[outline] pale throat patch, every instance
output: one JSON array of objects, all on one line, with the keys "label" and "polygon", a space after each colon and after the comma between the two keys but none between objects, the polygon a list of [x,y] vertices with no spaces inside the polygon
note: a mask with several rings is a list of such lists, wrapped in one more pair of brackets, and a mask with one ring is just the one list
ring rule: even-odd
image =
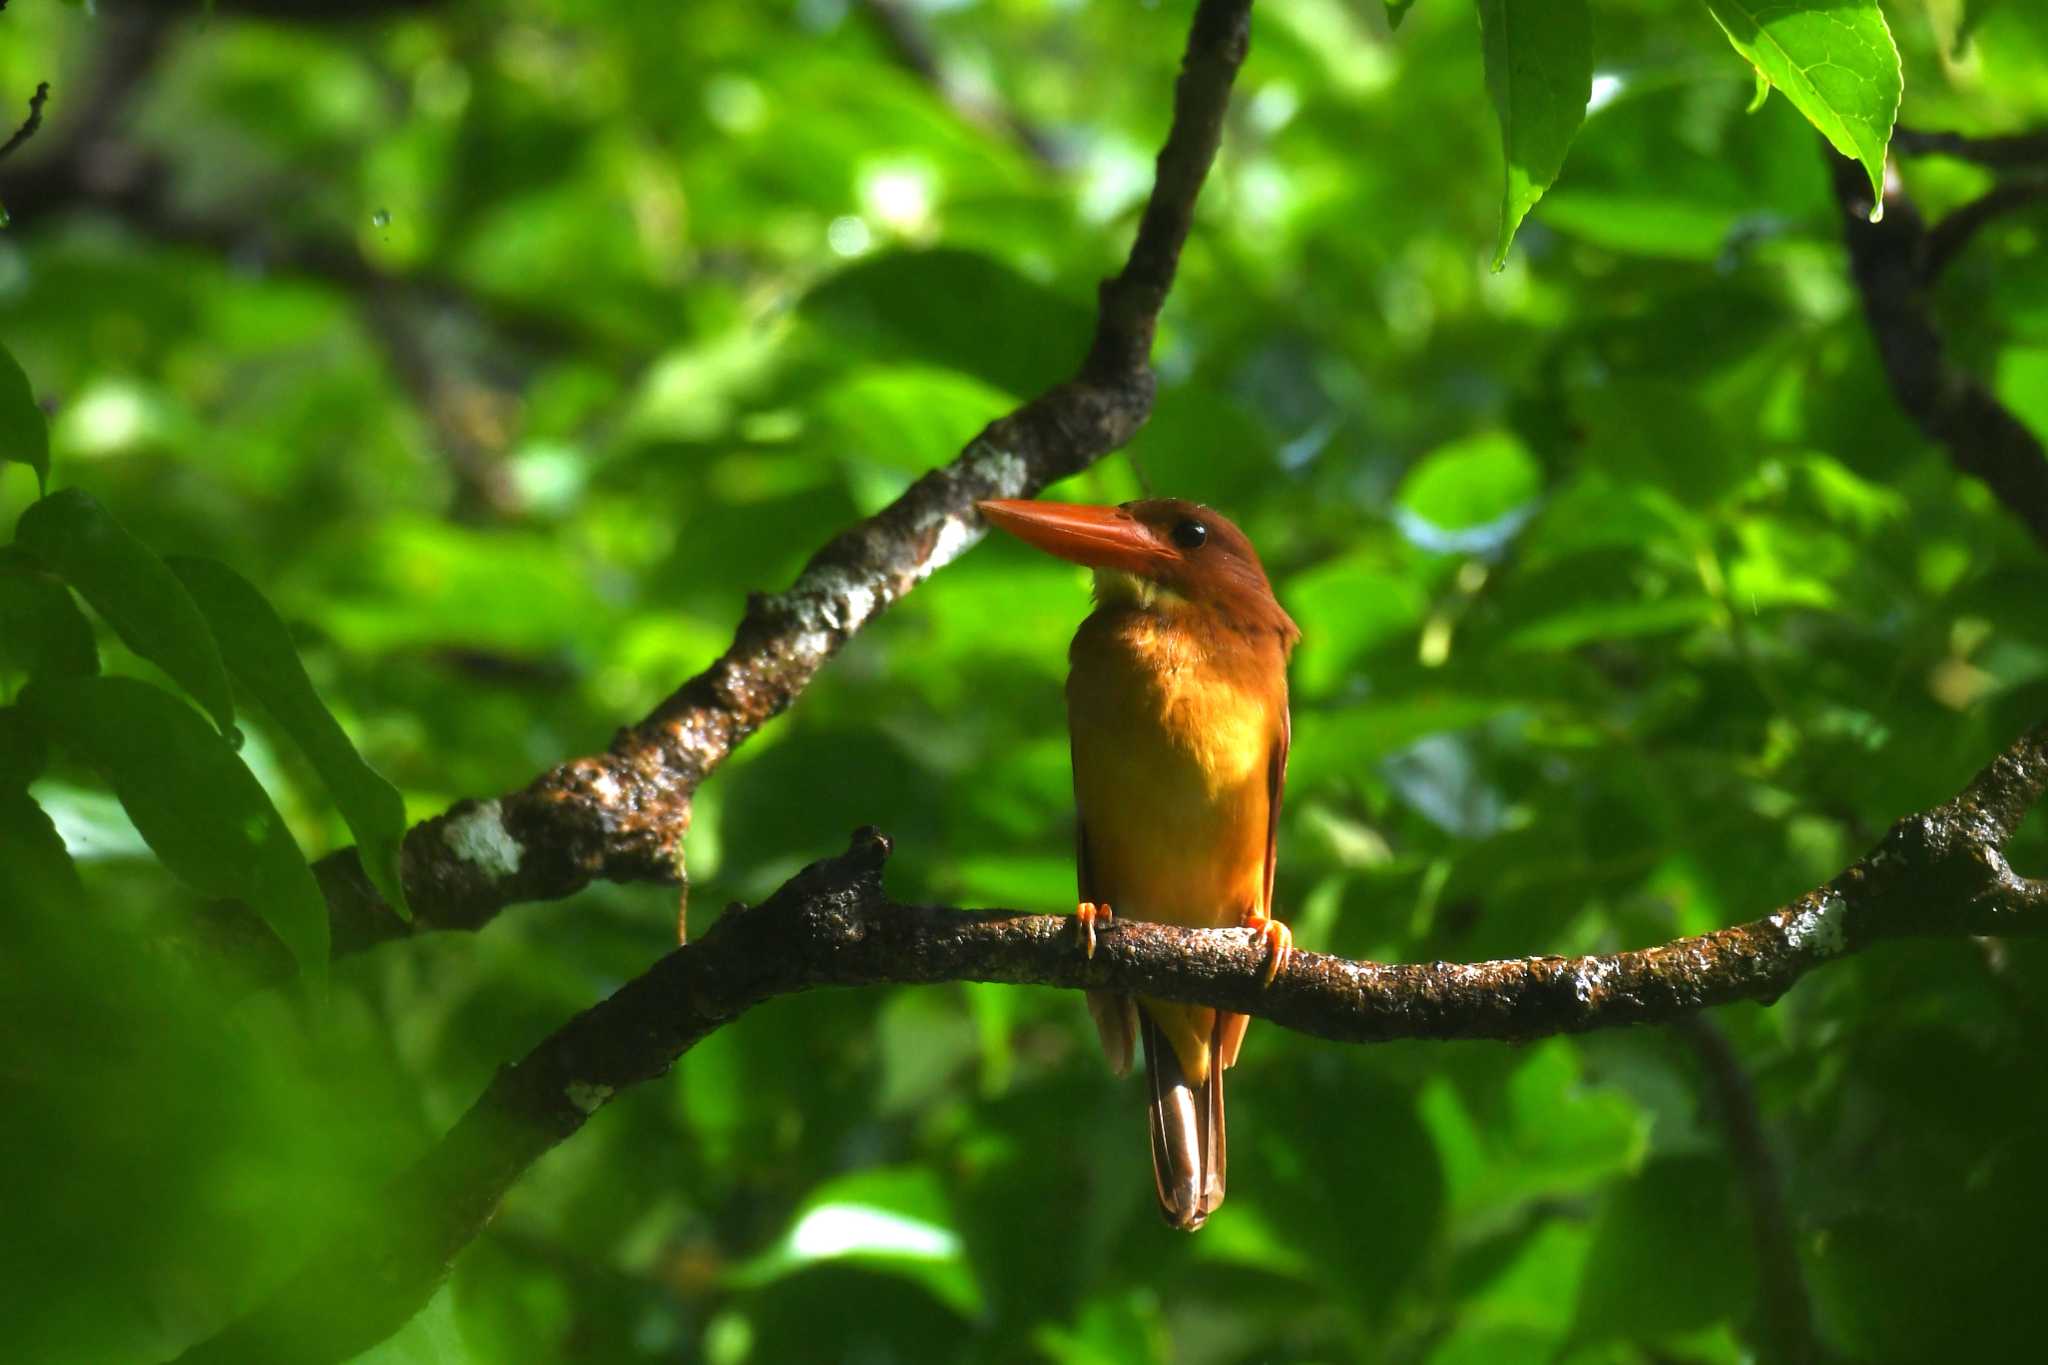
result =
[{"label": "pale throat patch", "polygon": [[1129,605],[1144,609],[1179,609],[1189,605],[1188,599],[1147,578],[1121,570],[1097,568],[1094,572],[1094,598],[1098,605]]}]

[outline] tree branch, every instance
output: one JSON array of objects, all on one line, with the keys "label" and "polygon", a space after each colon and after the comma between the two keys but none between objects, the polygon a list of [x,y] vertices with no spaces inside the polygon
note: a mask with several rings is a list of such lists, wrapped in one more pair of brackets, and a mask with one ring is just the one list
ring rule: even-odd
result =
[{"label": "tree branch", "polygon": [[2029,177],[2000,184],[1946,216],[1927,232],[1921,269],[1923,281],[1931,285],[1985,226],[2007,213],[2048,198],[2048,177]]},{"label": "tree branch", "polygon": [[1996,168],[2048,165],[2048,130],[2019,134],[1971,137],[1948,131],[1928,131],[1901,126],[1894,129],[1890,147],[1895,154],[1907,156],[1932,155],[1945,156]]},{"label": "tree branch", "polygon": [[1984,482],[2012,515],[2048,550],[2048,455],[2039,439],[1978,379],[1950,363],[1926,294],[1929,234],[1919,211],[1892,174],[1887,176],[1882,222],[1871,223],[1869,187],[1855,163],[1828,152],[1855,282],[1885,370],[1900,406],[1930,439],[1943,446],[1955,468]]},{"label": "tree branch", "polygon": [[817,987],[976,981],[1120,990],[1245,1012],[1321,1038],[1350,1042],[1483,1038],[1517,1040],[1679,1018],[1738,999],[1770,1003],[1812,969],[1898,937],[2048,933],[2048,883],[2019,878],[2006,863],[2002,845],[2048,785],[2048,723],[2017,739],[1952,801],[1898,821],[1876,848],[1836,877],[1760,920],[1650,948],[1579,958],[1536,957],[1478,963],[1383,965],[1297,951],[1271,985],[1262,984],[1267,948],[1255,932],[1114,921],[1091,959],[1080,953],[1069,916],[909,905],[890,900],[881,882],[890,844],[877,830],[859,830],[846,853],[811,865],[756,908],[733,907],[700,942],[675,950],[608,999],[574,1018],[496,1078],[452,1130],[255,1313],[180,1358],[184,1365],[255,1361],[310,1365],[344,1359],[381,1340],[420,1308],[523,1171],[623,1089],[661,1075],[696,1042],[761,1002]]},{"label": "tree branch", "polygon": [[973,504],[983,498],[1025,496],[1085,468],[1130,439],[1150,416],[1155,384],[1148,360],[1156,324],[1192,223],[1197,197],[1217,151],[1230,89],[1248,48],[1251,0],[1202,0],[1194,18],[1154,184],[1125,269],[1102,286],[1097,327],[1080,373],[985,428],[954,461],[925,475],[889,507],[841,533],[816,553],[791,587],[777,594],[753,597],[726,653],[637,724],[618,733],[607,753],[561,763],[520,790],[489,801],[466,801],[407,833],[404,876],[416,922],[408,926],[376,895],[351,848],[322,859],[315,869],[329,898],[337,955],[423,929],[475,929],[512,903],[565,898],[594,881],[682,883],[681,849],[695,790],[745,740],[789,705],[858,629],[979,540],[986,530]]}]

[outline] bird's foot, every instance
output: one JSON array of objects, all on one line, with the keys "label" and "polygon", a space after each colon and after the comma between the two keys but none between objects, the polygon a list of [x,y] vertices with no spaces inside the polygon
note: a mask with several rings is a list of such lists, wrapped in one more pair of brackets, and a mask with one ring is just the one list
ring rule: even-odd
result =
[{"label": "bird's foot", "polygon": [[1097,944],[1096,929],[1098,922],[1105,926],[1113,921],[1114,915],[1111,906],[1105,903],[1084,902],[1078,904],[1075,916],[1078,927],[1077,931],[1083,943],[1085,956],[1092,960]]},{"label": "bird's foot", "polygon": [[1240,927],[1252,929],[1260,934],[1268,945],[1269,956],[1263,980],[1269,986],[1288,961],[1293,951],[1291,930],[1287,925],[1254,910],[1247,910],[1240,919]]}]

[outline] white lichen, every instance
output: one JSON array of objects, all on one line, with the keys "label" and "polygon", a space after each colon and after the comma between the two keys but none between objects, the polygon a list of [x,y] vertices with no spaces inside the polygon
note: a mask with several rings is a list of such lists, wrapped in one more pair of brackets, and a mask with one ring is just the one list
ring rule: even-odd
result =
[{"label": "white lichen", "polygon": [[962,456],[959,463],[965,473],[978,480],[984,480],[992,487],[988,496],[1003,498],[1016,497],[1024,491],[1029,475],[1029,467],[1025,460],[1013,452],[994,445],[978,438]]},{"label": "white lichen", "polygon": [[610,773],[600,770],[590,780],[591,789],[602,800],[608,802],[616,801],[621,796],[621,789],[616,780]]},{"label": "white lichen", "polygon": [[1580,1003],[1589,1003],[1599,994],[1608,978],[1619,970],[1610,960],[1599,958],[1587,958],[1572,973],[1575,996]]},{"label": "white lichen", "polygon": [[940,521],[933,538],[931,551],[914,572],[914,578],[920,581],[952,562],[981,539],[985,531],[959,518],[947,517]]},{"label": "white lichen", "polygon": [[444,841],[450,852],[460,859],[473,864],[494,880],[506,878],[518,873],[524,849],[506,828],[500,803],[495,799],[478,804],[449,820],[444,829]]},{"label": "white lichen", "polygon": [[612,1086],[576,1080],[569,1083],[565,1091],[566,1098],[578,1110],[587,1116],[592,1114],[608,1100],[615,1091]]},{"label": "white lichen", "polygon": [[1847,946],[1846,920],[1848,909],[1846,901],[1838,894],[1830,892],[1815,904],[1810,902],[1790,916],[1785,925],[1786,944],[1794,951],[1811,950],[1824,958],[1840,954]]}]

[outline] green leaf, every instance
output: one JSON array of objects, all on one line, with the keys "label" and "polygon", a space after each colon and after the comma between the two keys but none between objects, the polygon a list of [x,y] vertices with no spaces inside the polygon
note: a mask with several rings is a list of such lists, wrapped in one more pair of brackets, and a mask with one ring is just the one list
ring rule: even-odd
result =
[{"label": "green leaf", "polygon": [[23,790],[41,774],[47,762],[47,742],[42,730],[17,706],[0,707],[0,793]]},{"label": "green leaf", "polygon": [[30,558],[10,548],[0,550],[0,671],[18,671],[32,678],[95,674],[99,665],[92,627],[63,583],[38,569]]},{"label": "green leaf", "polygon": [[1398,30],[1416,1],[1417,0],[1385,0],[1389,30]]},{"label": "green leaf", "polygon": [[0,787],[0,898],[13,914],[16,906],[48,906],[53,909],[76,908],[83,893],[77,871],[50,817],[27,792]]},{"label": "green leaf", "polygon": [[1837,151],[1862,163],[1870,179],[1875,203],[1881,207],[1885,156],[1903,90],[1899,53],[1876,0],[1706,0],[1709,9],[1737,51],[1773,86],[1782,92]]},{"label": "green leaf", "polygon": [[1493,269],[1501,269],[1519,224],[1560,173],[1573,137],[1584,120],[1591,89],[1592,65],[1591,24],[1585,0],[1478,0],[1486,83],[1501,127],[1506,166],[1506,184]]},{"label": "green leaf", "polygon": [[35,471],[39,494],[46,491],[49,463],[47,422],[35,399],[26,375],[12,355],[4,346],[0,346],[0,460],[27,464]]},{"label": "green leaf", "polygon": [[97,500],[79,489],[65,489],[40,499],[25,510],[17,526],[17,543],[70,583],[108,622],[132,650],[160,666],[211,714],[224,734],[233,726],[232,696],[219,648],[192,596],[154,552],[119,524]]},{"label": "green leaf", "polygon": [[62,748],[102,774],[145,840],[172,873],[205,894],[242,901],[259,913],[292,951],[304,976],[324,981],[330,949],[326,903],[302,854],[268,795],[224,738],[207,727],[189,706],[157,686],[131,677],[69,679],[59,687],[37,683],[24,691],[22,704]]},{"label": "green leaf", "polygon": [[[1486,540],[1503,539],[1516,519],[1540,492],[1541,470],[1534,458],[1512,435],[1496,432],[1475,435],[1438,448],[1422,459],[1406,476],[1395,500],[1400,510],[1424,526],[1403,528],[1427,544],[1434,538],[1449,541],[1466,532]],[[1485,547],[1429,543],[1430,548],[1476,549]]]},{"label": "green leaf", "polygon": [[900,1275],[920,1285],[965,1317],[980,1314],[985,1299],[967,1260],[937,1179],[927,1170],[905,1167],[867,1170],[833,1179],[814,1192],[777,1245],[731,1272],[733,1284],[752,1287],[821,1262],[845,1261]]},{"label": "green leaf", "polygon": [[403,888],[400,853],[406,826],[405,804],[398,790],[365,762],[314,689],[283,621],[256,587],[223,564],[200,558],[174,557],[167,562],[202,609],[233,675],[274,717],[314,766],[358,843],[363,866],[380,893],[403,918],[410,919]]}]

